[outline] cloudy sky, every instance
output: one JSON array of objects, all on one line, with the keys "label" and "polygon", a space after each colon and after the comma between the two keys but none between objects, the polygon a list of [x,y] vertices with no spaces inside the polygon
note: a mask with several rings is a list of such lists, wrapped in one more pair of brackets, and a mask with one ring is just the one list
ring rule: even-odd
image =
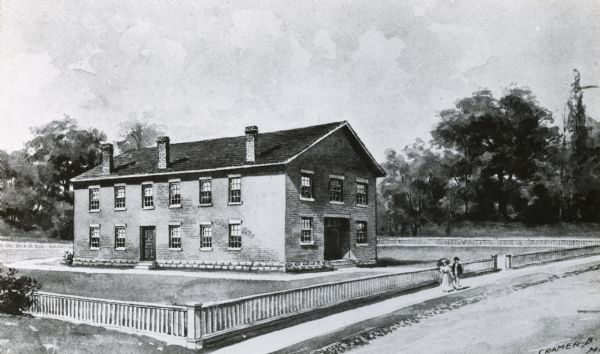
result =
[{"label": "cloudy sky", "polygon": [[[153,1],[1,0],[0,5],[0,149],[19,149],[30,136],[29,128],[69,114],[85,127],[94,126],[106,132],[110,140],[117,139],[119,123],[131,117],[142,117],[165,126],[173,142],[242,134],[244,126],[254,124],[267,131],[347,119],[378,158],[382,158],[385,147],[401,148],[418,137],[428,140],[439,111],[451,107],[457,99],[485,86],[498,93],[513,83],[530,86],[542,103],[560,116],[566,101],[573,67],[582,71],[582,84],[600,84],[600,1],[579,0],[445,1],[199,1],[171,0]],[[600,90],[588,90],[584,97],[589,114],[600,119]]]}]

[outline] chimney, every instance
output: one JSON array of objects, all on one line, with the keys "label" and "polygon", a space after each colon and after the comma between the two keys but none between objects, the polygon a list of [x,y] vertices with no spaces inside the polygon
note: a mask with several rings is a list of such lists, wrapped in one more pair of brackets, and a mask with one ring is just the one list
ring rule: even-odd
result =
[{"label": "chimney", "polygon": [[165,136],[157,137],[157,150],[158,160],[157,167],[160,169],[167,169],[170,165],[170,141],[169,137]]},{"label": "chimney", "polygon": [[256,152],[258,145],[258,126],[248,126],[245,128],[246,144],[246,162],[254,163],[256,159]]},{"label": "chimney", "polygon": [[113,170],[113,145],[109,143],[106,143],[101,145],[102,161],[101,165],[102,175],[106,175],[110,174]]}]

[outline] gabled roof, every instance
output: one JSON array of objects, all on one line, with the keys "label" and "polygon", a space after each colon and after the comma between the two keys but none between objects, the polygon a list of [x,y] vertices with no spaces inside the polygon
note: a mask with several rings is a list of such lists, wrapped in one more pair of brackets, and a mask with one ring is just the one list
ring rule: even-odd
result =
[{"label": "gabled roof", "polygon": [[230,137],[182,143],[175,143],[170,145],[170,166],[165,169],[157,169],[157,147],[152,147],[127,151],[114,157],[114,171],[109,175],[102,175],[101,166],[97,166],[70,180],[75,182],[133,177],[214,171],[268,166],[283,165],[289,162],[337,130],[346,126],[354,137],[372,164],[376,175],[381,176],[385,175],[384,171],[368,151],[347,122],[343,121],[294,129],[263,133],[258,134],[258,147],[255,164],[245,162],[246,154],[245,136]]}]

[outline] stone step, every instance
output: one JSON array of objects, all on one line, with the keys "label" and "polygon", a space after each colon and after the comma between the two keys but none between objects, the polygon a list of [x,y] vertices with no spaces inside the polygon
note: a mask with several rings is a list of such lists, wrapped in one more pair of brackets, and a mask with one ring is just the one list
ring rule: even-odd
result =
[{"label": "stone step", "polygon": [[355,263],[352,260],[348,259],[342,259],[338,260],[334,260],[330,261],[330,264],[336,269],[347,268],[356,267]]},{"label": "stone step", "polygon": [[135,265],[134,269],[143,269],[147,270],[156,268],[157,267],[156,262],[152,261],[141,261],[143,262],[139,262]]}]

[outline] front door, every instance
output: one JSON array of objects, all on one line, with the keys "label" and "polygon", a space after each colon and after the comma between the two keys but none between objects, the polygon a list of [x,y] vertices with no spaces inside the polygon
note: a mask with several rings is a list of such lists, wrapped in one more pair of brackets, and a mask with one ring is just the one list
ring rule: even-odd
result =
[{"label": "front door", "polygon": [[348,253],[350,249],[349,238],[349,220],[344,218],[325,218],[324,247],[324,260],[335,260],[344,258]]},{"label": "front door", "polygon": [[156,261],[155,232],[155,226],[145,226],[141,228],[141,233],[140,237],[141,241],[141,257],[140,257],[142,261]]}]

